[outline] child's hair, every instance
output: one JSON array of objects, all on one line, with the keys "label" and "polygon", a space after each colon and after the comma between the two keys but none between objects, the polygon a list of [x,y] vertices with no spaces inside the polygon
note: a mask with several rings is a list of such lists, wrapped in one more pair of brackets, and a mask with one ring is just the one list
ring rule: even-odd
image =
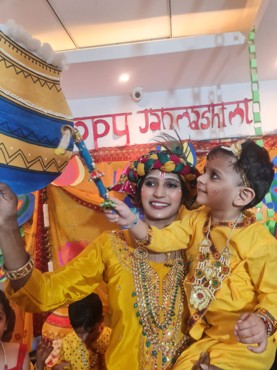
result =
[{"label": "child's hair", "polygon": [[13,332],[15,324],[15,315],[14,311],[10,305],[9,301],[6,296],[4,292],[1,289],[0,292],[0,304],[6,316],[7,327],[5,331],[3,333],[1,340],[4,341],[9,342],[12,337]]},{"label": "child's hair", "polygon": [[70,322],[74,330],[83,327],[86,331],[90,331],[91,328],[96,324],[102,322],[103,309],[101,300],[96,293],[92,293],[84,298],[80,300],[69,305],[68,312],[69,310],[69,316]]},{"label": "child's hair", "polygon": [[241,143],[239,142],[230,146],[231,147],[220,146],[214,147],[209,153],[207,157],[208,160],[218,153],[223,153],[236,158],[236,162],[233,163],[234,168],[241,176],[243,184],[248,186],[254,190],[255,196],[251,202],[246,205],[243,209],[251,208],[258,204],[264,197],[269,190],[274,177],[274,173],[273,164],[266,149],[260,146],[250,139]]}]

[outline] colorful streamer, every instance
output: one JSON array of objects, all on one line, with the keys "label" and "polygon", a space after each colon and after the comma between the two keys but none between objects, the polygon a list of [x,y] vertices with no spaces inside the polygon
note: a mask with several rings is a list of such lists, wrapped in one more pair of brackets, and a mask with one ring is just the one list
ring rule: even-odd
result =
[{"label": "colorful streamer", "polygon": [[[254,124],[255,135],[260,137],[263,133],[262,128],[261,117],[260,96],[258,74],[255,40],[256,32],[254,28],[249,32],[248,39],[249,63],[250,71],[251,88],[252,96],[252,108]],[[270,192],[263,198],[263,202],[267,207],[267,216],[269,220],[266,221],[265,225],[272,233],[273,226],[273,222],[275,227],[275,221],[270,219],[274,217],[274,213],[272,196]],[[261,212],[261,204],[256,206],[257,211],[256,216],[257,220],[262,220],[263,216]],[[263,139],[259,139],[255,142],[262,147],[265,145]]]}]

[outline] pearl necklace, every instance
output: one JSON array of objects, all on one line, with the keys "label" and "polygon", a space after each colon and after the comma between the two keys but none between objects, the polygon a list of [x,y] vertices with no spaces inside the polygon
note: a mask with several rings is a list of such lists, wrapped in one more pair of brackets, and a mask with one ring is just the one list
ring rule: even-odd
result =
[{"label": "pearl necklace", "polygon": [[5,349],[3,344],[1,340],[0,342],[2,349],[4,360],[4,370],[8,370],[8,367],[7,362]]},{"label": "pearl necklace", "polygon": [[[231,236],[239,221],[242,215],[241,213],[234,223],[228,236],[226,244],[221,253],[216,248],[213,243],[210,233],[211,225],[211,215],[204,225],[204,230],[206,229],[208,221],[208,227],[207,232],[199,246],[198,263],[194,273],[194,280],[192,284],[192,289],[190,299],[190,304],[197,310],[202,310],[207,308],[211,300],[215,298],[215,292],[220,289],[223,281],[230,271],[230,253],[229,244]],[[213,262],[210,261],[211,254],[213,257]]]},{"label": "pearl necklace", "polygon": [[[80,343],[81,359],[86,369],[93,369],[96,365],[98,362],[99,350],[99,348],[98,343],[96,349],[95,356],[92,362],[90,364],[91,354],[92,356],[92,351],[88,349],[85,343],[80,338]],[[88,354],[87,359],[85,353],[87,353]]]}]

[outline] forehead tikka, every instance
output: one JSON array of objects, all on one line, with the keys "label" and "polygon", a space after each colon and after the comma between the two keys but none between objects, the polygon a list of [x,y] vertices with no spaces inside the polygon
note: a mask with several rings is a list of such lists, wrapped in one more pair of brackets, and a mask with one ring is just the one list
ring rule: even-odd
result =
[{"label": "forehead tikka", "polygon": [[157,173],[155,172],[156,173],[151,172],[146,175],[145,179],[150,178],[148,177],[159,179],[171,179],[176,181],[180,181],[179,180],[178,176],[174,176],[172,173],[168,173],[161,171],[157,171]]}]

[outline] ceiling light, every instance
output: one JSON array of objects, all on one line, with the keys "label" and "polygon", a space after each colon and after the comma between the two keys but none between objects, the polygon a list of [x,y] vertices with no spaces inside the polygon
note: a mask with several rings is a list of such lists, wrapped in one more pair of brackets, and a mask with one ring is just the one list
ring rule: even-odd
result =
[{"label": "ceiling light", "polygon": [[121,82],[125,82],[129,81],[130,77],[131,76],[127,73],[124,73],[119,76],[119,81]]}]

